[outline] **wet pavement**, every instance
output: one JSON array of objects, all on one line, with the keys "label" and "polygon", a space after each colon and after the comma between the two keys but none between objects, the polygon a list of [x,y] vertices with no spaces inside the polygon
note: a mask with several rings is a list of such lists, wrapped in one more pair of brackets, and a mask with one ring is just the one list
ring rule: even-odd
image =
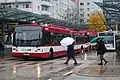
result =
[{"label": "wet pavement", "polygon": [[68,65],[62,64],[66,61],[66,57],[59,58],[52,60],[34,60],[24,61],[20,59],[12,58],[4,57],[6,58],[0,58],[0,80],[120,80],[120,76],[119,78],[120,72],[120,57],[116,56],[115,52],[108,52],[105,54],[105,58],[109,61],[108,62],[106,66],[103,65],[103,66],[96,65],[99,63],[99,58],[100,57],[96,56],[96,52],[90,52],[92,53],[82,54],[77,54],[76,59],[77,57],[78,65],[73,65],[74,62],[71,59]]},{"label": "wet pavement", "polygon": [[[98,59],[93,63],[92,63],[87,66],[81,67],[83,66],[78,66],[74,74],[73,74],[66,79],[64,80],[120,80],[120,57],[117,56],[115,52],[108,52],[105,54],[105,58],[109,61],[108,62],[106,66],[104,64],[103,66],[97,65],[99,63],[99,59]],[[89,55],[89,58],[92,62],[95,58],[95,56],[93,55],[91,55],[91,58]]]}]

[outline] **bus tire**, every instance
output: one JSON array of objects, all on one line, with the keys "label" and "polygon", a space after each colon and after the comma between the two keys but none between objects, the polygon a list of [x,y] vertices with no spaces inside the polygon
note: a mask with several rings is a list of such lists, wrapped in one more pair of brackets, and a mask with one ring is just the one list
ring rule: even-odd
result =
[{"label": "bus tire", "polygon": [[49,51],[49,59],[52,60],[53,58],[53,48],[51,47]]}]

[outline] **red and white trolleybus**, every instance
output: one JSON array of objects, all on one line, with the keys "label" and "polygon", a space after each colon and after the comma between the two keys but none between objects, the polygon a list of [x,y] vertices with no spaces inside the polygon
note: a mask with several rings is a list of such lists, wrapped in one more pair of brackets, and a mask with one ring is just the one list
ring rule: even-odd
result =
[{"label": "red and white trolleybus", "polygon": [[76,53],[81,51],[81,47],[82,45],[84,49],[85,48],[89,47],[89,44],[88,43],[84,43],[86,42],[85,39],[86,37],[82,35],[80,35],[78,31],[70,30],[69,30],[66,28],[54,25],[41,26],[37,25],[18,25],[15,29],[15,31],[13,35],[13,39],[12,54],[13,57],[19,57],[24,59],[33,58],[51,58],[56,57],[63,56],[67,54],[66,52],[66,48],[61,46],[60,43],[61,39],[68,36],[72,36],[75,40],[75,45],[74,49]]}]

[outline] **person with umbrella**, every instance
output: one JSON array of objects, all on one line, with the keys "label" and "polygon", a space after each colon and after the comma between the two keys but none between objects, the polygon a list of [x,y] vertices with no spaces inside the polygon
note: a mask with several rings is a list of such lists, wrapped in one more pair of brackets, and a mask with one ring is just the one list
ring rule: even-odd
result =
[{"label": "person with umbrella", "polygon": [[105,63],[104,65],[106,65],[108,61],[104,58],[104,55],[107,49],[106,48],[103,40],[102,39],[98,39],[97,42],[96,46],[97,50],[96,48],[97,52],[97,55],[100,55],[100,60],[101,62],[97,65],[103,65],[103,60]]},{"label": "person with umbrella", "polygon": [[63,64],[68,64],[69,60],[72,58],[74,61],[74,65],[78,64],[77,63],[75,56],[74,49],[74,41],[72,44],[67,46],[67,59],[65,63]]},{"label": "person with umbrella", "polygon": [[4,45],[0,39],[0,57],[4,55]]},{"label": "person with umbrella", "polygon": [[78,64],[77,63],[76,59],[75,59],[74,46],[75,40],[71,37],[67,37],[63,38],[60,42],[60,43],[63,47],[67,47],[67,59],[65,63],[63,64],[68,64],[69,61],[72,57],[74,61],[74,65]]}]

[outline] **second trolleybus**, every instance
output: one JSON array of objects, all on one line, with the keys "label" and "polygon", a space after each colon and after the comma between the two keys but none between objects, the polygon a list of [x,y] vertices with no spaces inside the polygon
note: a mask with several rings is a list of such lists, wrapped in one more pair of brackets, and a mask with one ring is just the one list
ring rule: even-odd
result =
[{"label": "second trolleybus", "polygon": [[116,33],[113,31],[106,31],[104,32],[98,32],[98,36],[103,36],[104,37],[103,41],[104,40],[105,45],[108,51],[109,50],[116,50],[116,38],[115,37]]}]

